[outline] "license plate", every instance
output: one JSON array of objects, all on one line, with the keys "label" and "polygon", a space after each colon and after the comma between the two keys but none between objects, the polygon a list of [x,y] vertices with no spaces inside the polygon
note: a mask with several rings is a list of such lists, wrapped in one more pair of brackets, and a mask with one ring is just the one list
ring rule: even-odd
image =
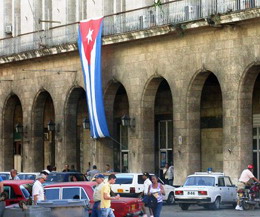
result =
[{"label": "license plate", "polygon": [[134,210],[135,210],[135,204],[133,204],[132,206],[131,204],[131,209]]},{"label": "license plate", "polygon": [[195,191],[189,191],[188,190],[187,195],[195,195]]},{"label": "license plate", "polygon": [[118,189],[118,191],[117,189],[118,193],[123,193],[123,189]]}]

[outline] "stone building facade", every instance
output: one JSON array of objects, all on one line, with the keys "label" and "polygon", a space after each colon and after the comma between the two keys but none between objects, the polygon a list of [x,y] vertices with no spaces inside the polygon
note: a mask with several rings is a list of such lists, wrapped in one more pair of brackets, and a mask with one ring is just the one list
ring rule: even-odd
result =
[{"label": "stone building facade", "polygon": [[[104,100],[109,129],[112,137],[119,142],[107,139],[91,140],[89,130],[83,128],[82,122],[88,115],[81,67],[75,37],[66,43],[48,44],[23,47],[23,34],[8,38],[2,34],[0,53],[0,112],[1,116],[0,129],[0,170],[8,170],[14,167],[24,171],[38,171],[50,164],[61,170],[65,164],[76,165],[78,170],[84,171],[95,163],[102,170],[107,162],[117,170],[133,172],[149,171],[158,173],[165,162],[173,162],[175,169],[175,184],[182,184],[186,176],[196,171],[204,171],[211,167],[215,171],[222,171],[230,175],[235,182],[242,170],[250,163],[254,163],[257,169],[256,174],[259,178],[260,146],[260,75],[260,27],[259,20],[260,10],[255,3],[247,9],[214,16],[212,20],[196,19],[189,19],[184,23],[159,25],[156,15],[161,9],[149,7],[134,11],[123,13],[126,18],[129,13],[142,13],[157,10],[148,28],[142,25],[132,31],[126,31],[114,29],[111,34],[106,33],[106,23],[108,18],[104,18],[103,52],[102,57]],[[122,127],[121,118],[124,114],[135,119],[135,127]],[[171,16],[171,2],[162,6],[166,16]],[[49,30],[44,30],[41,34],[52,32],[55,39],[54,31],[65,27],[58,26]],[[49,121],[55,122],[55,131],[48,130]],[[27,34],[32,38],[26,39],[28,43],[37,37],[37,33]],[[16,131],[17,123],[23,126],[23,133]],[[114,22],[118,22],[115,18],[122,15],[112,15]],[[13,45],[17,45],[12,52],[8,50]],[[74,34],[78,24],[73,23]],[[148,5],[153,3],[146,1]],[[19,38],[20,42],[14,42]]]}]

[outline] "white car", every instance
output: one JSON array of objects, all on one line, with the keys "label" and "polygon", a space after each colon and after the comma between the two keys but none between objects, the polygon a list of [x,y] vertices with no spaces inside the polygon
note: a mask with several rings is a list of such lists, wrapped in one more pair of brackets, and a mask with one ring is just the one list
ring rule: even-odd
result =
[{"label": "white car", "polygon": [[[117,178],[116,183],[111,186],[112,191],[116,193],[118,193],[122,196],[126,196],[130,197],[134,196],[138,196],[143,192],[144,188],[144,181],[142,178],[143,174],[141,173],[117,173],[119,174],[115,174]],[[166,193],[163,199],[168,204],[172,204],[175,202],[174,193],[174,187],[169,185],[165,185],[161,179],[159,177],[159,182],[164,185],[165,193]],[[152,175],[154,174],[149,174]]]},{"label": "white car", "polygon": [[209,209],[219,209],[221,204],[231,204],[234,206],[236,205],[237,191],[236,186],[232,184],[232,183],[229,177],[224,175],[224,173],[212,172],[197,172],[193,175],[188,176],[183,187],[175,188],[175,199],[176,203],[178,203],[182,210],[187,210],[191,204],[196,204],[201,205]]}]

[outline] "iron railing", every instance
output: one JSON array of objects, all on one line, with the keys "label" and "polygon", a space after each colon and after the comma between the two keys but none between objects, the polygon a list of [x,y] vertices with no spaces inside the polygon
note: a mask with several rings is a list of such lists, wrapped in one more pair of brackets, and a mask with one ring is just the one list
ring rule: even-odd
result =
[{"label": "iron railing", "polygon": [[[260,7],[260,0],[176,0],[157,6],[151,6],[106,16],[104,18],[103,36],[106,36],[148,29],[158,26],[170,24],[176,24],[195,20],[204,19],[212,15],[217,14],[229,13],[247,9]],[[21,35],[15,37],[0,39],[0,56],[7,56],[28,51],[36,50],[47,47],[48,48],[55,46],[74,43],[77,41],[78,27],[78,22],[69,24],[35,32]]]}]

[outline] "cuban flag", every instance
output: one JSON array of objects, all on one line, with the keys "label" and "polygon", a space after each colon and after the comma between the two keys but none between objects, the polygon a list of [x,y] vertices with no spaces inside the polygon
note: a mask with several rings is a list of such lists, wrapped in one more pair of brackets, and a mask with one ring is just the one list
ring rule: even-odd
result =
[{"label": "cuban flag", "polygon": [[81,61],[86,92],[87,98],[89,117],[90,123],[91,137],[97,139],[95,138],[110,137],[107,125],[105,113],[104,108],[103,96],[102,91],[102,81],[101,58],[101,54],[102,40],[101,36],[102,32],[103,18],[94,19],[84,20],[80,22],[78,40],[78,45]]}]

